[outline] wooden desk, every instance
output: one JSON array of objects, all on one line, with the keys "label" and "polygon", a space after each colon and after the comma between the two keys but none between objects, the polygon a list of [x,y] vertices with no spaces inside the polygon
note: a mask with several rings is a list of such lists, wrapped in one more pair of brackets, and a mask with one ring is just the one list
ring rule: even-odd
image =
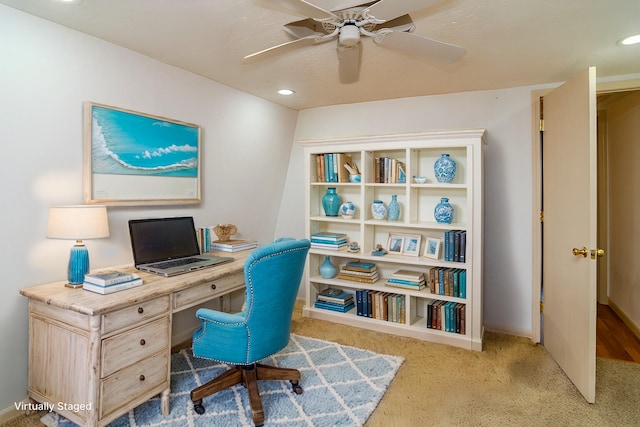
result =
[{"label": "wooden desk", "polygon": [[223,256],[233,256],[236,260],[220,265],[168,278],[137,271],[131,266],[115,267],[123,271],[134,271],[143,278],[144,284],[139,287],[106,295],[65,287],[63,281],[23,289],[19,292],[29,299],[29,368],[28,391],[29,397],[82,426],[103,426],[156,395],[161,394],[161,413],[168,415],[169,409],[172,314],[240,289],[244,288],[244,264],[250,250]]}]

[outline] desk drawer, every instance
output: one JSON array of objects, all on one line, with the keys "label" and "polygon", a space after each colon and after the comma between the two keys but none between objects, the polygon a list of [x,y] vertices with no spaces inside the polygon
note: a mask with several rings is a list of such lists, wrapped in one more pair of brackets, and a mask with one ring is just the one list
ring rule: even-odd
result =
[{"label": "desk drawer", "polygon": [[100,385],[100,391],[101,401],[99,418],[104,418],[120,408],[130,404],[130,402],[135,401],[155,390],[157,394],[164,388],[169,388],[168,373],[170,359],[166,352],[162,352],[141,362],[119,371],[102,381]]},{"label": "desk drawer", "polygon": [[170,344],[170,324],[169,317],[164,317],[148,324],[111,337],[102,341],[101,361],[102,371],[101,377],[106,377],[111,374],[124,367],[134,364],[163,349],[168,349]]},{"label": "desk drawer", "polygon": [[128,326],[132,326],[138,323],[164,313],[168,313],[170,308],[169,295],[146,301],[123,308],[103,315],[102,322],[103,333],[106,334]]},{"label": "desk drawer", "polygon": [[219,295],[223,295],[235,289],[240,289],[244,287],[244,272],[230,275],[213,281],[200,284],[174,293],[174,310],[178,310],[183,309],[201,302],[207,301]]}]

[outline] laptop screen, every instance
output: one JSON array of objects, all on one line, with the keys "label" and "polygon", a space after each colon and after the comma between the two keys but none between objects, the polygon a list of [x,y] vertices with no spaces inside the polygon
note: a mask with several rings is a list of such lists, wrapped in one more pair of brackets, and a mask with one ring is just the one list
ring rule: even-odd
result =
[{"label": "laptop screen", "polygon": [[193,217],[176,217],[168,218],[129,220],[129,230],[135,266],[136,265],[198,255],[200,254],[194,224]]}]

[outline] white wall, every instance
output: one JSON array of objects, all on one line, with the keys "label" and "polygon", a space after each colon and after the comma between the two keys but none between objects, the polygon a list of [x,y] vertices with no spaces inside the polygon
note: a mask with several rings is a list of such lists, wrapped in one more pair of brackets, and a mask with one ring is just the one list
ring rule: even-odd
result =
[{"label": "white wall", "polygon": [[45,239],[48,207],[55,204],[76,204],[82,202],[82,102],[92,101],[198,124],[203,127],[203,201],[201,205],[165,207],[109,207],[111,238],[86,242],[94,268],[132,262],[126,224],[128,219],[148,216],[193,215],[197,225],[236,223],[242,236],[254,238],[265,244],[273,239],[292,144],[297,112],[254,97],[122,48],[0,5],[0,139],[3,163],[0,173],[2,204],[0,235],[3,247],[0,268],[4,276],[0,291],[0,413],[26,397],[27,377],[28,313],[27,300],[18,293],[21,288],[64,279],[71,242]]},{"label": "white wall", "polygon": [[[409,98],[325,107],[300,111],[295,136],[296,140],[333,138],[353,136],[417,132],[434,130],[470,128],[486,128],[488,141],[485,153],[484,325],[490,329],[531,336],[531,301],[532,243],[531,238],[532,204],[531,111],[530,107],[532,87]],[[304,230],[304,206],[300,201],[304,200],[303,171],[303,151],[299,144],[294,144],[279,225],[301,234]]]}]

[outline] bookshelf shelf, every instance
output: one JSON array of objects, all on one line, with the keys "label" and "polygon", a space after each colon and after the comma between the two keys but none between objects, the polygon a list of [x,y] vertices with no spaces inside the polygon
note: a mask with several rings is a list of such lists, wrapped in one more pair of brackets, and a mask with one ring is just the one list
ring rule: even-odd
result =
[{"label": "bookshelf shelf", "polygon": [[[349,242],[358,242],[360,249],[356,252],[331,250],[312,247],[309,253],[304,281],[307,299],[302,313],[306,316],[402,336],[441,343],[478,351],[482,351],[482,269],[483,147],[485,143],[485,131],[481,129],[329,140],[299,141],[304,148],[306,184],[305,198],[306,234],[312,240],[315,233],[344,233]],[[318,269],[327,254],[337,268],[343,268],[349,262],[375,263],[367,279],[348,280],[335,278],[327,279],[318,275]],[[352,295],[360,304],[345,313],[314,306],[318,295],[327,288],[338,288]],[[356,205],[355,215],[350,219],[324,216],[321,200],[328,187],[335,187],[343,202],[350,201]],[[376,256],[371,253],[380,244],[386,249],[390,234],[421,237],[418,253]],[[422,273],[428,285],[423,290],[386,286],[385,281],[400,270]],[[438,183],[432,166],[442,153],[448,153],[457,163],[456,175],[452,183]],[[374,219],[370,207],[374,200],[382,200],[387,207],[392,197],[396,195],[401,207],[399,220]],[[451,224],[437,223],[434,218],[434,208],[443,197],[447,197],[454,208],[454,218]],[[348,176],[340,164],[345,158],[356,164],[361,174],[361,183],[343,182]],[[427,240],[440,242],[440,255],[437,259],[424,256]],[[428,182],[421,184],[413,182],[412,177],[417,175],[425,176]],[[368,307],[361,302],[363,298],[376,299]],[[446,239],[446,247],[456,248],[443,256]],[[371,314],[371,306],[379,312]],[[326,167],[333,164],[333,172]]]}]

